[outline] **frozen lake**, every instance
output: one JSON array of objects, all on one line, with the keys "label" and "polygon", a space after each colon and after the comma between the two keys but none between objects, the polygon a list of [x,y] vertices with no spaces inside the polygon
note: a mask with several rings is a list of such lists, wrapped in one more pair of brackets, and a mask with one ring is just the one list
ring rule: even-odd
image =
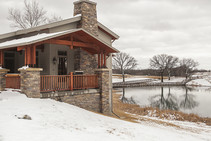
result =
[{"label": "frozen lake", "polygon": [[211,88],[203,87],[140,87],[138,88],[125,88],[125,98],[126,98],[133,101],[141,107],[157,107],[161,109],[168,109],[181,111],[185,113],[193,113],[198,115],[202,117],[211,117]]}]

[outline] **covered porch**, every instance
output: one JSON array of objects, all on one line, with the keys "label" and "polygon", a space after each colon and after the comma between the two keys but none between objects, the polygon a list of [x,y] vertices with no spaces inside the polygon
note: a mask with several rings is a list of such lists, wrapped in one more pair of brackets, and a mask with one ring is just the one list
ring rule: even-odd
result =
[{"label": "covered porch", "polygon": [[[77,90],[95,88],[99,87],[98,77],[94,70],[98,69],[107,68],[107,62],[110,54],[116,52],[116,50],[106,43],[82,29],[76,29],[67,31],[52,33],[44,33],[33,35],[29,37],[21,38],[0,43],[0,64],[2,68],[9,69],[11,73],[18,73],[22,70],[41,68],[40,71],[39,82],[40,92],[62,91],[73,90]],[[14,75],[6,74],[6,87],[11,88],[16,88],[21,87],[23,78],[18,75]]]}]

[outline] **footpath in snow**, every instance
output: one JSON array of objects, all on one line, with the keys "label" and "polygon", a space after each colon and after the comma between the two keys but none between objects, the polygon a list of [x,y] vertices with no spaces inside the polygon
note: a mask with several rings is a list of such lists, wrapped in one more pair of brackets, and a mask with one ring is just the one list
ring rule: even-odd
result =
[{"label": "footpath in snow", "polygon": [[[84,141],[82,140],[91,141],[141,141],[139,140],[148,141],[167,141],[171,140],[180,141],[207,141],[211,140],[211,127],[203,124],[198,125],[194,123],[184,122],[185,125],[191,128],[195,128],[197,125],[197,131],[185,130],[172,127],[166,126],[140,121],[140,123],[133,123],[113,118],[90,112],[80,108],[67,104],[59,102],[49,99],[36,99],[28,98],[24,95],[17,92],[10,90],[8,90],[0,93],[0,141],[71,141]],[[29,115],[33,120],[19,119],[25,115]]]}]

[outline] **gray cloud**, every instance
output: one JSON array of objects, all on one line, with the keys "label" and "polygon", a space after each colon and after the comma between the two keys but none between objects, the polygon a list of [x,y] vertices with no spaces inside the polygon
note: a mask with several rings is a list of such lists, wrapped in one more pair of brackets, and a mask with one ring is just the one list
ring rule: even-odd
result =
[{"label": "gray cloud", "polygon": [[[120,39],[114,42],[113,46],[122,51],[127,52],[138,59],[142,68],[148,67],[148,59],[154,55],[162,53],[171,54],[182,58],[185,57],[190,57],[198,60],[201,68],[211,69],[211,63],[208,62],[211,60],[211,20],[211,7],[210,9],[211,1],[209,0],[123,0],[119,1],[111,0],[92,0],[97,2],[98,18],[99,21],[111,29],[119,35],[120,35]],[[49,15],[54,14],[67,18],[72,17],[73,13],[73,1],[62,0],[56,1],[48,0],[40,1],[40,5],[44,6]],[[0,33],[7,32],[11,30],[9,27],[9,22],[6,20],[8,7],[15,6],[20,8],[22,2],[14,0],[0,0],[1,4],[0,7],[1,11],[0,15],[1,29]]]}]

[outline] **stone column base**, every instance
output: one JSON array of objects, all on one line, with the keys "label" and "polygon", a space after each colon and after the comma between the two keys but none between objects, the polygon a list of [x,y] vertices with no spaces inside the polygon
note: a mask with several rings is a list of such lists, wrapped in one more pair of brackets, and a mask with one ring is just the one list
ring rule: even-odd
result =
[{"label": "stone column base", "polygon": [[101,97],[100,98],[101,110],[100,108],[101,113],[109,115],[110,113],[111,115],[111,106],[109,94],[109,84],[110,86],[109,77],[109,69],[98,69],[96,70],[95,71],[95,72],[98,76],[98,83]]},{"label": "stone column base", "polygon": [[6,73],[10,71],[10,70],[2,68],[0,70],[0,91],[4,91],[6,87],[6,80],[5,75],[8,74]]},{"label": "stone column base", "polygon": [[20,68],[22,69],[17,70],[20,71],[21,85],[20,89],[21,89],[22,92],[26,94],[27,97],[34,98],[39,98],[41,97],[40,92],[40,72],[44,70],[41,68],[28,68],[24,69]]}]

